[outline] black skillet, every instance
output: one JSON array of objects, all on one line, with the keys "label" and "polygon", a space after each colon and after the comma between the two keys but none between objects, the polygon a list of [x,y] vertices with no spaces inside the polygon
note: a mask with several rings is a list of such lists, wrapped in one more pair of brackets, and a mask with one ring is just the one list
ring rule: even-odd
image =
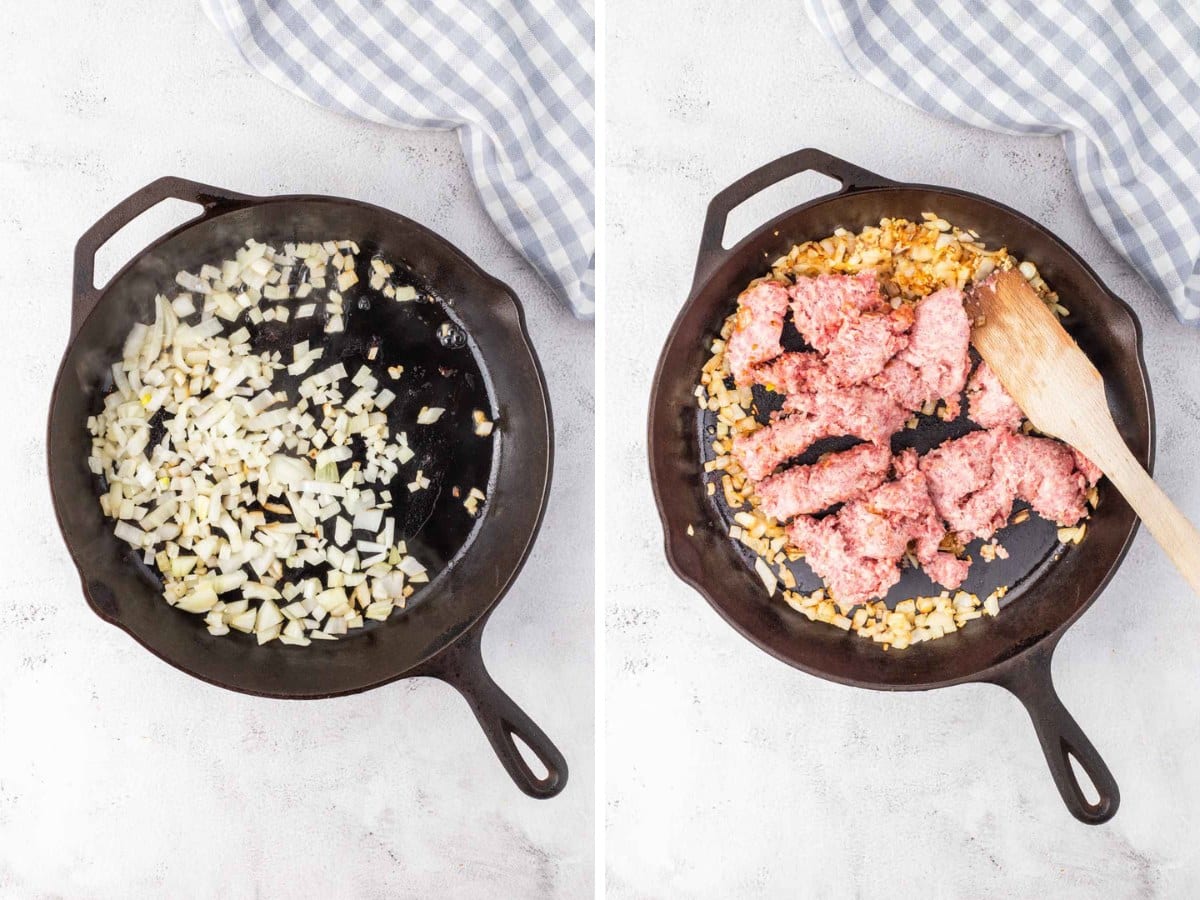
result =
[{"label": "black skillet", "polygon": [[[507,771],[525,793],[540,798],[555,796],[566,785],[567,763],[545,734],[491,679],[481,657],[481,636],[488,617],[514,581],[534,543],[548,494],[552,460],[550,411],[543,376],[527,335],[520,303],[508,287],[486,274],[446,240],[407,218],[366,203],[323,196],[250,197],[175,178],[163,178],[138,191],[107,214],[81,238],[76,250],[71,334],[52,395],[48,432],[49,475],[56,514],[91,608],[166,662],[198,678],[232,690],[272,698],[313,699],[355,693],[405,677],[428,676],[444,680],[462,692]],[[399,397],[388,410],[395,427],[406,421],[419,466],[432,481],[431,489],[410,495],[405,486],[413,474],[406,466],[392,486],[398,535],[430,570],[432,580],[414,595],[407,610],[336,641],[295,648],[275,642],[259,647],[250,635],[209,636],[200,618],[172,609],[161,599],[157,578],[113,534],[97,503],[97,483],[85,464],[91,447],[84,420],[98,411],[110,381],[108,371],[134,321],[152,322],[155,292],[174,292],[174,273],[228,257],[249,237],[278,246],[289,241],[351,239],[359,243],[365,260],[376,251],[410,275],[422,298],[403,305],[371,295],[364,283],[346,293],[346,333],[324,336],[321,317],[251,327],[257,347],[279,349],[290,362],[292,344],[307,338],[326,347],[320,367],[342,359],[351,373],[366,362]],[[203,213],[151,244],[101,289],[93,285],[94,254],[112,235],[147,209],[170,197],[201,204]],[[416,429],[410,423],[421,405],[442,405],[448,410],[436,427]],[[473,435],[471,410],[484,409],[499,423],[493,440]],[[489,497],[478,519],[468,515],[461,502],[472,485]],[[540,778],[523,758],[513,738],[523,741],[547,769]],[[398,383],[381,373],[398,362],[406,368]],[[366,359],[371,346],[379,347],[374,361]]]},{"label": "black skillet", "polygon": [[[769,270],[771,262],[797,243],[831,234],[839,225],[855,231],[884,217],[918,218],[930,210],[963,228],[976,230],[990,247],[1006,246],[1019,258],[1031,260],[1071,311],[1063,323],[1103,374],[1117,427],[1139,461],[1149,469],[1153,455],[1153,410],[1141,350],[1141,330],[1131,309],[1104,286],[1081,258],[1052,233],[1014,210],[980,196],[943,187],[896,183],[817,150],[805,149],[766,164],[719,193],[709,205],[692,289],[667,339],[653,383],[649,421],[650,470],[670,564],[679,577],[698,590],[727,622],[766,652],[810,674],[852,686],[882,690],[923,690],[971,682],[989,682],[1009,689],[1028,709],[1056,785],[1071,813],[1085,823],[1100,824],[1113,816],[1119,804],[1119,790],[1105,763],[1056,695],[1051,678],[1051,656],[1062,634],[1098,596],[1125,555],[1138,521],[1119,493],[1100,483],[1100,502],[1081,545],[1063,548],[1052,525],[1034,519],[1000,533],[1010,559],[974,566],[965,588],[981,595],[1000,583],[1011,586],[997,618],[974,622],[948,637],[896,652],[802,616],[776,598],[769,600],[744,548],[727,537],[731,516],[720,495],[706,496],[702,463],[711,456],[711,418],[698,409],[693,394],[710,345],[746,283]],[[779,215],[728,250],[722,244],[728,214],[742,202],[775,183],[803,171],[815,171],[841,182],[840,190]],[[945,424],[933,418],[895,442],[922,451],[972,427],[964,421]],[[888,602],[941,590],[914,569],[889,593]],[[1096,787],[1098,802],[1089,803],[1069,762],[1073,756]],[[819,581],[802,561],[794,568],[802,591],[820,587]]]}]

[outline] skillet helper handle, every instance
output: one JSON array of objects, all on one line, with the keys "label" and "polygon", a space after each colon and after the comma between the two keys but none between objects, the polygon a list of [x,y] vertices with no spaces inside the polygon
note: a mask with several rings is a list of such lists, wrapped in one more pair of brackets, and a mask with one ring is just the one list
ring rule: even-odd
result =
[{"label": "skillet helper handle", "polygon": [[702,233],[693,289],[708,279],[712,273],[729,252],[724,248],[723,239],[729,214],[741,204],[763,190],[790,177],[810,170],[842,183],[838,195],[857,189],[889,186],[895,182],[815,148],[805,148],[779,158],[747,174],[718,193],[709,204]]},{"label": "skillet helper handle", "polygon": [[[481,649],[482,628],[476,628],[472,633],[447,649],[423,669],[422,674],[441,679],[456,689],[466,700],[506,771],[524,793],[538,799],[549,799],[560,793],[565,786],[568,774],[567,764],[562,754],[541,729],[493,680],[484,665]],[[540,778],[524,759],[513,738],[519,738],[546,767],[546,775]]]},{"label": "skillet helper handle", "polygon": [[250,197],[238,193],[172,176],[159,179],[136,191],[100,218],[78,241],[75,249],[71,337],[76,335],[83,322],[94,308],[101,292],[94,284],[94,267],[96,254],[104,244],[123,228],[143,213],[165,200],[174,199],[199,204],[205,211],[190,221],[195,221],[220,206],[235,206]]},{"label": "skillet helper handle", "polygon": [[[1119,807],[1120,797],[1117,783],[1098,752],[1060,700],[1052,684],[1051,667],[1055,641],[1047,648],[1037,647],[1026,657],[1016,661],[1012,668],[993,680],[1016,696],[1025,707],[1031,718],[1054,781],[1068,809],[1074,817],[1086,824],[1099,825],[1111,819]],[[1084,793],[1070,761],[1072,756],[1091,781],[1098,796],[1097,803],[1090,803]]]}]

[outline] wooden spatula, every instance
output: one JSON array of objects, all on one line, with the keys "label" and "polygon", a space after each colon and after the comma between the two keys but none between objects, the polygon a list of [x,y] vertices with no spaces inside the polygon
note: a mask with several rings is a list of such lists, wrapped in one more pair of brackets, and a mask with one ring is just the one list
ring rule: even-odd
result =
[{"label": "wooden spatula", "polygon": [[1200,595],[1200,533],[1177,509],[1136,460],[1120,436],[1108,408],[1102,376],[1019,272],[1006,270],[968,294],[966,306],[972,321],[972,343],[1035,427],[1040,431],[1066,441],[1091,459],[1121,493],[1196,593]]}]

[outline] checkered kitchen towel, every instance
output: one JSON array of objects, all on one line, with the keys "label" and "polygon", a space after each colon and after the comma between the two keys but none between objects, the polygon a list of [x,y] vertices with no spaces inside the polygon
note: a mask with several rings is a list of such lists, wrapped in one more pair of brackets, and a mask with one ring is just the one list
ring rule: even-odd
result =
[{"label": "checkered kitchen towel", "polygon": [[1200,7],[1192,0],[988,0],[804,0],[809,17],[858,73],[871,83],[931,113],[986,128],[1014,133],[1061,134],[1083,196],[1099,227],[1151,285],[1171,301],[1183,322],[1200,323]]},{"label": "checkered kitchen towel", "polygon": [[593,18],[587,0],[201,0],[209,16],[253,67],[276,83],[321,106],[385,124],[409,128],[457,129],[475,183],[491,218],[579,317],[594,314],[594,177]]}]

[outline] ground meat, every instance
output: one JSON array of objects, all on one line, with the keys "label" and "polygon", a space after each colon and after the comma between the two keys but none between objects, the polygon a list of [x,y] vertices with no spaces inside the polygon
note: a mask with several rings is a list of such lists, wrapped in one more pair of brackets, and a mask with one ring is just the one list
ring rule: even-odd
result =
[{"label": "ground meat", "polygon": [[847,318],[870,312],[879,312],[889,307],[881,292],[875,272],[866,272],[856,275],[824,275],[808,278],[799,278],[789,290],[795,328],[816,351],[827,352]]},{"label": "ground meat", "polygon": [[887,478],[891,463],[891,451],[885,446],[863,444],[843,452],[826,454],[814,465],[792,467],[760,483],[756,489],[763,513],[782,521],[801,514],[816,513],[836,504],[860,497],[877,487]]},{"label": "ground meat", "polygon": [[973,433],[944,443],[923,457],[919,466],[929,480],[931,497],[939,514],[964,543],[976,537],[988,538],[1008,521],[1015,499],[1023,499],[1040,515],[1061,525],[1074,525],[1086,515],[1086,493],[1100,473],[1080,465],[1077,453],[1061,442],[1011,432],[1002,427]]},{"label": "ground meat", "polygon": [[900,565],[911,543],[917,558],[934,579],[951,589],[961,585],[970,564],[938,549],[945,529],[930,497],[927,481],[918,466],[915,451],[909,450],[895,458],[895,478],[870,491],[867,496],[849,502],[838,512],[818,521],[806,516],[799,517],[788,530],[789,538],[804,551],[812,568],[824,581],[843,610],[885,594],[900,578]]},{"label": "ground meat", "polygon": [[965,580],[969,570],[970,560],[960,558],[949,552],[940,551],[932,558],[922,562],[921,567],[928,577],[934,582],[950,590],[958,588]]},{"label": "ground meat", "polygon": [[847,318],[827,351],[826,362],[839,382],[845,384],[858,384],[878,375],[892,358],[909,345],[909,331],[913,322],[913,309],[907,305],[894,310],[889,307],[886,313],[870,313]]},{"label": "ground meat", "polygon": [[856,276],[830,275],[799,279],[791,289],[793,316],[797,329],[822,356],[831,382],[842,385],[859,384],[879,374],[887,363],[909,344],[908,333],[914,322],[914,310],[905,304],[894,310],[880,292],[874,273]]},{"label": "ground meat", "polygon": [[1063,526],[1073,526],[1086,516],[1086,494],[1096,479],[1084,472],[1078,464],[1079,454],[1067,445],[1052,439],[1015,434],[999,444],[999,467],[1012,467],[1017,484],[1016,488],[1017,496],[1028,503],[1041,516]]},{"label": "ground meat", "polygon": [[928,400],[932,399],[930,390],[922,378],[920,371],[907,362],[897,358],[890,361],[876,378],[872,380],[871,384],[887,392],[894,402],[910,412],[920,409]]},{"label": "ground meat", "polygon": [[[917,371],[926,389],[922,404],[909,405],[914,410],[929,399],[945,399],[949,409],[957,416],[959,404],[958,397],[965,384],[970,364],[969,351],[970,323],[963,305],[963,293],[956,288],[944,288],[922,299],[916,306],[915,320],[909,333],[909,344],[896,355],[899,361],[906,363]],[[911,402],[916,398],[907,391],[905,399]],[[911,378],[906,372],[902,381],[907,385]]]},{"label": "ground meat", "polygon": [[755,368],[753,372],[753,381],[781,394],[807,394],[822,391],[837,390],[843,386],[838,383],[820,355],[814,352],[786,352],[774,359]]},{"label": "ground meat", "polygon": [[1015,473],[1010,469],[998,469],[995,464],[999,445],[1006,433],[1002,429],[976,432],[945,442],[925,455],[920,462],[920,469],[928,479],[931,497],[938,513],[964,543],[976,537],[988,537],[1005,524],[1011,512],[1016,490]]},{"label": "ground meat", "polygon": [[817,441],[829,437],[852,436],[883,445],[903,424],[908,413],[895,405],[885,393],[876,389],[860,386],[841,390],[789,396],[784,405],[784,414],[770,425],[748,435],[736,437],[733,443],[733,456],[751,479],[757,481],[764,478],[786,461],[800,455]]},{"label": "ground meat", "polygon": [[751,480],[757,481],[768,476],[781,464],[798,455],[818,440],[829,436],[830,428],[805,416],[796,415],[781,418],[775,422],[750,434],[736,436],[733,442],[732,455]]},{"label": "ground meat", "polygon": [[782,411],[820,417],[832,421],[843,430],[829,435],[842,434],[852,435],[877,443],[886,443],[889,437],[902,427],[907,418],[907,411],[896,405],[885,392],[875,388],[861,385],[842,388],[839,392],[790,393],[783,402]]},{"label": "ground meat", "polygon": [[940,544],[945,535],[945,527],[933,503],[926,477],[919,469],[918,458],[914,450],[906,450],[895,458],[895,478],[854,505],[862,505],[876,515],[884,518],[893,534],[893,547],[900,547],[898,554],[903,554],[910,541],[913,545],[915,555],[922,566],[936,565],[942,576],[933,578],[949,588],[958,587],[966,575],[969,563],[941,551]]},{"label": "ground meat", "polygon": [[741,293],[733,330],[726,348],[726,358],[736,383],[743,386],[752,382],[751,372],[754,366],[778,356],[782,352],[780,337],[789,302],[789,297],[785,286],[778,282],[763,282]]},{"label": "ground meat", "polygon": [[895,560],[864,557],[848,547],[845,537],[838,527],[837,517],[828,516],[819,521],[807,516],[800,516],[786,530],[792,544],[803,549],[810,568],[823,579],[833,598],[844,613],[855,605],[877,597],[882,597],[900,578],[899,566]]},{"label": "ground meat", "polygon": [[1006,428],[1012,430],[1018,429],[1025,416],[1022,411],[1005,389],[986,362],[980,362],[967,385],[968,413],[970,419],[984,428]]},{"label": "ground meat", "polygon": [[1071,447],[1071,451],[1073,455],[1076,466],[1084,476],[1089,486],[1093,486],[1099,481],[1103,474],[1099,468],[1087,457],[1075,448]]},{"label": "ground meat", "polygon": [[968,348],[970,331],[969,320],[962,306],[962,293],[952,288],[947,288],[930,295],[916,305],[914,322],[907,334],[909,343],[897,353],[869,383],[887,392],[897,404],[910,411],[921,409],[928,402],[944,398],[951,415],[957,415],[959,410],[959,394],[963,388],[970,362]]}]

